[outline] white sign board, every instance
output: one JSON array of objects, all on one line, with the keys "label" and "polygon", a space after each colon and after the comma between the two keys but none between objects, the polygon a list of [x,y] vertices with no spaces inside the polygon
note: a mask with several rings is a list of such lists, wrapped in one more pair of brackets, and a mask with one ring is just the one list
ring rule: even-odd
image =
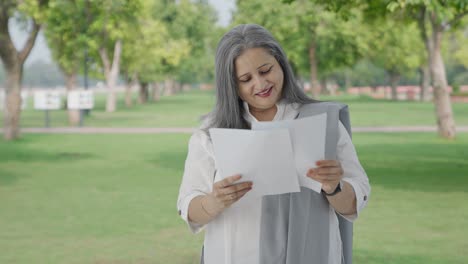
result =
[{"label": "white sign board", "polygon": [[60,95],[58,91],[36,91],[34,94],[34,108],[38,110],[59,110],[61,107],[61,99]]},{"label": "white sign board", "polygon": [[[6,96],[5,91],[0,91],[0,111],[3,111],[5,106],[6,106]],[[25,109],[27,105],[27,93],[26,91],[22,91],[21,94],[22,103],[21,104],[21,109]]]},{"label": "white sign board", "polygon": [[67,101],[68,105],[68,109],[92,109],[94,106],[94,99],[93,92],[88,90],[79,90],[75,91],[72,91],[68,92],[68,99]]},{"label": "white sign board", "polygon": [[26,109],[27,105],[28,93],[27,91],[21,91],[21,100],[22,98],[21,108],[22,110]]}]

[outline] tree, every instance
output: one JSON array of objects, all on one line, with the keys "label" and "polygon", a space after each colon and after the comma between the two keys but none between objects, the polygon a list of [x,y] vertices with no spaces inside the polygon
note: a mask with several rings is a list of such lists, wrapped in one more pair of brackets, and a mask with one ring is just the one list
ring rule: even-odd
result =
[{"label": "tree", "polygon": [[445,32],[458,27],[464,16],[468,15],[468,0],[453,0],[449,1],[441,0],[392,0],[387,3],[383,3],[378,1],[368,0],[368,11],[376,13],[388,13],[396,19],[404,18],[408,21],[417,21],[421,37],[426,48],[432,80],[434,97],[435,111],[439,135],[444,138],[453,139],[456,135],[454,118],[448,88],[445,67],[442,54],[442,41]]},{"label": "tree", "polygon": [[176,70],[176,77],[180,83],[188,83],[212,81],[214,78],[214,56],[217,42],[223,33],[220,30],[216,25],[216,12],[213,7],[209,5],[207,1],[195,1],[181,0],[177,5],[175,20],[171,23],[174,30],[174,37],[178,39],[186,39],[190,45],[190,56],[184,56]]},{"label": "tree", "polygon": [[390,84],[392,89],[392,99],[397,100],[397,86],[402,75],[406,75],[412,72],[421,65],[422,57],[421,50],[423,49],[421,41],[418,37],[418,32],[417,25],[413,24],[406,24],[385,18],[369,26],[369,31],[372,32],[372,38],[370,42],[370,48],[368,54],[373,63],[386,70],[389,77]]},{"label": "tree", "polygon": [[319,79],[320,75],[324,78],[336,69],[350,67],[361,57],[366,49],[366,33],[359,30],[355,25],[359,23],[360,17],[359,12],[351,11],[348,19],[346,20],[327,10],[326,6],[310,1],[295,1],[289,4],[281,3],[271,0],[239,1],[237,5],[237,12],[234,16],[235,23],[256,23],[268,28],[286,50],[289,59],[297,74],[310,76],[313,96],[318,97],[320,90]]},{"label": "tree", "polygon": [[[455,125],[451,103],[447,87],[446,73],[441,51],[444,32],[455,28],[460,25],[461,20],[468,14],[468,0],[389,0],[385,1],[375,0],[308,0],[311,2],[324,4],[327,8],[336,12],[343,9],[345,14],[350,7],[357,6],[362,6],[370,17],[377,17],[389,15],[396,19],[404,18],[408,21],[416,21],[419,27],[421,37],[425,45],[428,56],[429,64],[432,80],[438,132],[441,137],[451,139],[455,137]],[[297,2],[294,0],[282,0],[286,2]]]},{"label": "tree", "polygon": [[[87,21],[86,16],[86,1],[81,0],[65,1],[56,1],[52,0],[50,3],[50,12],[46,22],[45,30],[45,34],[54,59],[59,66],[65,77],[65,83],[68,92],[76,89],[77,81],[77,77],[84,59],[85,47],[87,44],[87,38],[85,33]],[[76,126],[80,123],[80,110],[73,109],[68,109],[68,113],[69,125]]]},{"label": "tree", "polygon": [[88,43],[91,53],[95,58],[99,58],[101,62],[101,67],[105,77],[108,93],[106,103],[106,112],[114,112],[116,109],[116,95],[115,88],[120,70],[120,61],[125,38],[128,32],[137,26],[137,19],[141,11],[142,6],[140,0],[100,0],[94,1],[86,0],[89,7],[89,26],[87,33],[89,39]]},{"label": "tree", "polygon": [[[45,15],[45,10],[49,0],[30,0],[24,1],[4,0],[0,2],[0,55],[6,74],[6,103],[4,111],[4,138],[7,140],[17,139],[20,134],[19,124],[21,111],[21,92],[22,72],[24,63],[34,45],[36,38],[41,27],[41,23],[44,19]],[[19,17],[28,24],[30,29],[28,37],[23,47],[18,51],[12,41],[8,28],[8,21],[16,16]]]},{"label": "tree", "polygon": [[[162,80],[168,71],[168,65],[170,69],[176,69],[183,57],[185,57],[189,54],[190,46],[188,40],[181,38],[175,40],[170,31],[170,26],[165,22],[160,14],[164,3],[160,1],[147,0],[142,2],[143,7],[138,19],[138,23],[126,36],[126,48],[123,52],[122,57],[122,71],[127,78],[127,83],[138,83],[139,89],[139,103],[146,103],[149,98],[149,85],[153,84],[153,99],[157,100],[159,93],[159,87],[157,82]],[[126,101],[130,103],[128,91]],[[127,85],[127,92],[129,89],[129,85]]]}]

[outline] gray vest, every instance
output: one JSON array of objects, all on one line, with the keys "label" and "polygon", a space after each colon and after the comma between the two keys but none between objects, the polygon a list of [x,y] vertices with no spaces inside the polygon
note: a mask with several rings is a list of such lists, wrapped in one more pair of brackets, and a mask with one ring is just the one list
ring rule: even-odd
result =
[{"label": "gray vest", "polygon": [[[329,203],[323,195],[302,186],[300,192],[266,196],[262,197],[262,209],[260,231],[260,264],[319,264],[328,263],[329,245]],[[298,119],[327,112],[327,125],[325,149],[325,159],[336,159],[336,154],[338,138],[338,125],[340,120],[351,136],[349,114],[347,105],[331,102],[321,102],[303,105],[300,109]],[[343,264],[352,264],[352,248],[353,228],[352,223],[338,215],[341,238],[343,245]],[[203,264],[203,250],[200,262]]]}]

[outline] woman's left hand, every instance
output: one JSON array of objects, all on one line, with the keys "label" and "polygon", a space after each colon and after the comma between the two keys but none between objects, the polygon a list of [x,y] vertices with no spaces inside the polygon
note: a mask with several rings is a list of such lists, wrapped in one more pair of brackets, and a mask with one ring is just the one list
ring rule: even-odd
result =
[{"label": "woman's left hand", "polygon": [[344,171],[343,170],[341,164],[338,160],[320,160],[316,162],[317,168],[309,169],[307,173],[307,176],[321,183],[322,183],[322,188],[326,193],[330,193],[334,192],[343,176]]}]

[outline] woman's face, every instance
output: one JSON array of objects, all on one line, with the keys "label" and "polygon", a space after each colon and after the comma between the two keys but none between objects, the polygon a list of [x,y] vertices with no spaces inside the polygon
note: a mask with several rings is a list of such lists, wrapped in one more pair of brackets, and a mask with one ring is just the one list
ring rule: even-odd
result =
[{"label": "woman's face", "polygon": [[248,103],[251,112],[255,117],[255,113],[272,111],[276,114],[276,102],[280,99],[283,86],[283,72],[281,67],[275,58],[262,48],[252,48],[244,51],[235,61],[236,74],[240,99]]}]

